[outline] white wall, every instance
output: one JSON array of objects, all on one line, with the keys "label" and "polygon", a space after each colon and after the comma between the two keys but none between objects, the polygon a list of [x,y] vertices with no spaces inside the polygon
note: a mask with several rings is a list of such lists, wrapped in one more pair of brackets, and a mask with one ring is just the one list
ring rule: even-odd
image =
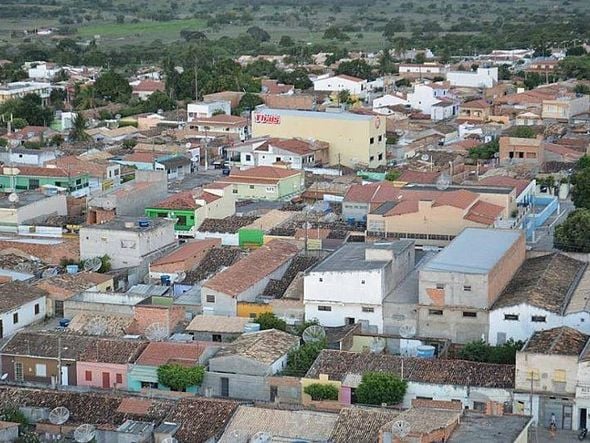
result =
[{"label": "white wall", "polygon": [[408,101],[412,108],[420,110],[423,113],[430,115],[431,113],[432,106],[440,101],[435,95],[436,90],[427,85],[419,85],[414,86],[414,90],[412,93],[408,93]]},{"label": "white wall", "polygon": [[[2,322],[3,332],[3,336],[5,337],[13,334],[19,330],[29,325],[45,318],[46,312],[46,298],[44,296],[24,304],[17,308],[0,314],[0,318]],[[18,323],[13,323],[13,315],[18,312]],[[36,315],[34,310],[37,303],[39,306],[39,313]]]},{"label": "white wall", "polygon": [[399,105],[404,105],[404,106],[409,104],[408,100],[398,96],[392,95],[387,94],[382,97],[378,98],[373,101],[373,110],[375,110],[383,107]]},{"label": "white wall", "polygon": [[474,401],[483,402],[486,398],[490,401],[501,402],[512,402],[512,396],[511,391],[507,389],[478,387],[470,386],[420,383],[410,381],[403,402],[405,408],[411,407],[411,400],[417,397],[425,397],[445,401],[460,400],[464,407],[468,407],[472,410]]},{"label": "white wall", "polygon": [[478,68],[476,72],[470,71],[453,71],[447,73],[447,79],[451,84],[451,86],[463,87],[486,88],[493,87],[498,81],[498,68]]},{"label": "white wall", "polygon": [[214,112],[218,110],[222,110],[225,114],[230,115],[231,113],[231,103],[228,101],[216,101],[214,102],[209,102],[189,103],[187,106],[187,121],[190,122],[198,118],[208,118],[212,117]]},{"label": "white wall", "polygon": [[[378,333],[383,333],[383,320],[382,305],[377,305],[354,303],[347,303],[345,304],[313,302],[305,302],[305,320],[310,320],[317,319],[321,325],[333,327],[338,326],[342,326],[346,324],[345,318],[353,318],[355,323],[364,320],[368,321],[370,326],[376,327]],[[318,306],[329,306],[331,311],[323,311],[318,310]],[[372,308],[374,312],[363,312],[363,307]]]},{"label": "white wall", "polygon": [[360,95],[365,93],[367,88],[367,81],[357,82],[336,76],[333,77],[323,78],[314,81],[314,91],[326,91],[337,92],[347,90],[354,95]]},{"label": "white wall", "polygon": [[[490,324],[488,337],[491,345],[498,345],[498,333],[506,333],[506,340],[511,338],[515,340],[526,340],[530,337],[537,331],[546,330],[562,326],[568,326],[578,330],[586,334],[590,334],[590,313],[586,312],[573,313],[566,316],[561,316],[552,312],[526,304],[497,309],[490,311]],[[546,316],[546,322],[532,322],[531,316]],[[504,320],[505,314],[514,314],[519,316],[519,320]]]}]

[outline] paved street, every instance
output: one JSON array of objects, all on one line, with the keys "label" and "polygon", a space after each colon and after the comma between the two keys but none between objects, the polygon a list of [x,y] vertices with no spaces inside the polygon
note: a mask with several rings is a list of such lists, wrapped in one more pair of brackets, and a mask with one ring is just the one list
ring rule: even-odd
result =
[{"label": "paved street", "polygon": [[196,188],[210,183],[216,180],[222,176],[222,170],[210,169],[206,171],[202,170],[197,171],[193,174],[187,177],[182,180],[174,181],[169,184],[169,191],[172,192],[179,191],[184,191]]},{"label": "paved street", "polygon": [[531,427],[529,430],[529,443],[562,443],[575,442],[579,441],[578,438],[578,431],[572,431],[558,430],[554,436],[549,433],[548,429],[542,428],[538,428]]}]

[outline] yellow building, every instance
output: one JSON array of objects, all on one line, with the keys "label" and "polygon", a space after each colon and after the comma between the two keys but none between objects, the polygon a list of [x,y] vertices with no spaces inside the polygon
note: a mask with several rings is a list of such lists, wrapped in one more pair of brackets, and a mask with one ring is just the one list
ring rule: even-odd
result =
[{"label": "yellow building", "polygon": [[252,129],[253,137],[267,136],[285,138],[315,139],[329,143],[329,165],[341,165],[354,168],[365,167],[375,168],[386,164],[386,124],[384,116],[368,115],[343,112],[319,112],[261,108],[252,112]]}]

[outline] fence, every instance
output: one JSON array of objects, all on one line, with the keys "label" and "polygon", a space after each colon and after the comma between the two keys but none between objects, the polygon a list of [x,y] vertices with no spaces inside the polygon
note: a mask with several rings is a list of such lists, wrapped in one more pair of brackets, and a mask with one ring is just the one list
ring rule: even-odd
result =
[{"label": "fence", "polygon": [[527,219],[525,222],[526,228],[527,238],[532,237],[533,230],[538,228],[548,221],[550,216],[554,214],[559,209],[559,203],[557,198],[552,196],[541,197],[536,195],[533,199],[533,204],[536,209],[541,208],[544,208],[537,212],[536,210],[528,214]]}]

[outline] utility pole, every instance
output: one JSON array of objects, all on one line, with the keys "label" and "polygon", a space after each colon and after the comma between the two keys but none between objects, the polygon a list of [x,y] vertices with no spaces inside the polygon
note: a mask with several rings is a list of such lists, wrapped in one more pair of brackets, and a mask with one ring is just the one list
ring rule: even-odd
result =
[{"label": "utility pole", "polygon": [[198,89],[198,60],[196,56],[195,59],[194,73],[195,79],[195,99],[198,103],[199,100]]}]

